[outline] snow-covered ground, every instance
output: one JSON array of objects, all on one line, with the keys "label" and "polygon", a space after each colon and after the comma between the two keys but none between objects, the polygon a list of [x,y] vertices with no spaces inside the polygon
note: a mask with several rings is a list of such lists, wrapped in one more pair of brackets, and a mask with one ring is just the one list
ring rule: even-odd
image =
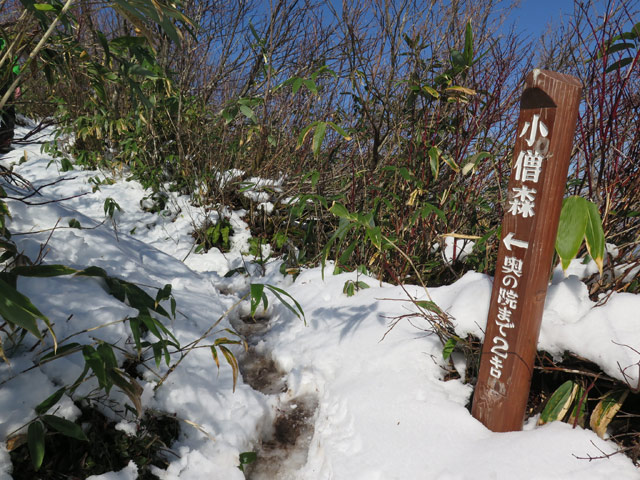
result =
[{"label": "snow-covered ground", "polygon": [[[201,345],[211,345],[217,337],[231,337],[226,328],[247,332],[251,355],[273,362],[273,375],[284,377],[274,388],[257,391],[240,377],[234,392],[232,370],[223,360],[217,369],[209,348],[193,348],[157,390],[153,388],[168,369],[165,363],[142,370],[143,407],[174,413],[181,421],[181,435],[171,449],[169,469],[154,471],[161,479],[244,479],[238,466],[240,452],[260,451],[259,442],[278,435],[277,419],[297,412],[311,426],[303,430],[295,455],[277,455],[252,478],[323,480],[492,479],[640,479],[640,472],[624,454],[590,461],[617,448],[590,431],[557,422],[536,428],[534,417],[522,432],[494,433],[475,420],[465,408],[473,389],[459,380],[444,381],[442,346],[436,337],[427,335],[419,318],[400,322],[382,339],[395,318],[416,311],[406,294],[425,299],[425,292],[413,285],[404,290],[355,273],[331,275],[331,267],[303,270],[297,278],[280,274],[278,260],[269,261],[264,269],[250,262],[247,255],[249,232],[240,212],[226,212],[234,229],[231,253],[195,254],[191,231],[209,215],[214,222],[218,214],[191,206],[185,197],[171,196],[163,213],[146,213],[139,205],[147,194],[138,183],[121,179],[92,193],[92,179],[101,173],[77,170],[64,173],[34,144],[0,157],[3,165],[15,164],[15,170],[37,188],[51,183],[29,199],[35,206],[7,199],[12,218],[8,225],[20,250],[33,261],[42,257],[44,264],[62,264],[79,269],[97,265],[112,276],[138,284],[154,296],[157,289],[170,282],[177,305],[176,319],[166,322],[183,347],[196,340],[220,321]],[[560,356],[567,349],[599,364],[608,375],[624,380],[620,369],[638,364],[640,347],[640,296],[614,293],[605,305],[595,306],[578,276],[566,276],[558,270],[548,291],[539,348]],[[81,331],[69,341],[92,344],[102,340],[133,352],[130,331],[122,320],[138,313],[106,293],[100,280],[89,277],[64,276],[49,278],[19,277],[18,287],[52,322],[59,341]],[[73,382],[84,366],[80,352],[32,369],[35,360],[51,350],[50,340],[32,349],[34,342],[29,338],[11,355],[9,365],[0,362],[0,480],[11,479],[12,468],[4,440],[36,415],[33,408],[61,386]],[[491,290],[491,278],[471,271],[455,284],[429,289],[430,297],[451,316],[459,334],[472,333],[482,338]],[[307,325],[269,293],[269,305],[259,325],[244,324],[250,308],[245,296],[251,283],[267,283],[284,289],[302,305]],[[137,478],[137,467],[132,463],[124,470],[90,478],[126,480]],[[56,414],[73,419],[80,413],[71,400],[64,397]],[[346,280],[362,280],[370,286],[350,297],[342,293]],[[104,201],[111,196],[122,208],[105,222]],[[626,368],[627,380],[637,384],[639,367]],[[110,396],[122,405],[130,400],[114,387]],[[225,273],[244,266],[253,277],[238,274],[226,279]],[[75,394],[88,394],[97,383],[85,382]],[[133,417],[124,420],[116,417],[121,429],[132,430]],[[3,184],[10,198],[27,193]],[[241,346],[231,346],[240,359],[248,359]],[[76,219],[82,228],[69,228],[70,219]],[[11,344],[2,333],[5,350]]]}]

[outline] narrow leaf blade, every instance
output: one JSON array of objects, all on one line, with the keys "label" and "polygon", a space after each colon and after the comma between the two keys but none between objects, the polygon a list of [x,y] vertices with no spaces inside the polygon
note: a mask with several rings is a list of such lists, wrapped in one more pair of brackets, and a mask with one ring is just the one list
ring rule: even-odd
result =
[{"label": "narrow leaf blade", "polygon": [[561,385],[552,395],[549,399],[541,415],[537,425],[542,425],[554,421],[563,419],[569,410],[572,404],[579,386],[572,381],[568,380]]},{"label": "narrow leaf blade", "polygon": [[326,132],[326,128],[327,124],[324,122],[319,122],[317,126],[313,137],[312,146],[312,150],[315,155],[318,155],[320,151],[321,145],[324,139]]},{"label": "narrow leaf blade", "polygon": [[88,441],[88,439],[79,425],[75,424],[75,423],[61,417],[53,415],[44,415],[42,418],[46,424],[58,432],[68,437],[83,441]]},{"label": "narrow leaf blade", "polygon": [[586,202],[587,216],[587,221],[585,233],[585,241],[590,255],[598,267],[601,276],[603,273],[603,265],[605,246],[605,237],[601,219],[598,208],[594,203],[590,201]]},{"label": "narrow leaf blade", "polygon": [[602,438],[604,438],[607,428],[613,418],[617,414],[629,393],[629,390],[614,390],[607,393],[604,398],[601,399],[592,412],[590,419],[590,427]]},{"label": "narrow leaf blade", "polygon": [[66,387],[62,387],[51,395],[41,403],[35,407],[35,412],[39,415],[46,413],[51,407],[57,403],[66,391]]},{"label": "narrow leaf blade", "polygon": [[36,420],[29,425],[27,436],[28,447],[32,464],[35,470],[38,471],[42,464],[44,458],[45,448],[45,444],[44,440],[45,434],[44,426],[40,421]]},{"label": "narrow leaf blade", "polygon": [[253,318],[261,301],[262,299],[266,310],[266,299],[263,300],[264,294],[264,284],[255,283],[257,284],[251,284],[250,290],[251,304],[251,315]]},{"label": "narrow leaf blade", "polygon": [[561,260],[563,270],[567,269],[571,261],[577,254],[585,234],[587,223],[587,212],[586,201],[583,197],[573,196],[566,199],[563,203],[559,223],[555,247],[558,254]]}]

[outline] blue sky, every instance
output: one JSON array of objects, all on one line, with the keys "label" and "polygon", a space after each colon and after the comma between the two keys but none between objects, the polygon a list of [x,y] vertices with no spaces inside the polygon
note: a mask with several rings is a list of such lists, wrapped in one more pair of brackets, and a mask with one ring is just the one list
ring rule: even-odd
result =
[{"label": "blue sky", "polygon": [[537,34],[545,31],[548,24],[558,24],[562,18],[573,13],[574,9],[574,0],[521,0],[520,5],[514,12],[512,18],[517,24],[518,30],[525,31],[529,34]]}]

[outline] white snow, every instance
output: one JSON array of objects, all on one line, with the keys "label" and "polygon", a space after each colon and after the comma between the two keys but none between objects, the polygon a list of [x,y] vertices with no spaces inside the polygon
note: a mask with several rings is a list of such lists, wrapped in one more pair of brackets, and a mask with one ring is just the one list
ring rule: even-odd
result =
[{"label": "white snow", "polygon": [[[448,264],[458,261],[463,261],[472,251],[473,247],[476,243],[471,240],[462,238],[458,238],[448,235],[444,236],[444,247],[441,253],[444,261]],[[436,244],[438,249],[440,244]]]},{"label": "white snow", "polygon": [[107,473],[100,475],[94,475],[86,478],[89,480],[136,480],[138,477],[138,469],[136,465],[133,461],[130,461],[128,465],[123,469],[118,472],[113,472]]},{"label": "white snow", "polygon": [[[239,467],[239,453],[254,450],[284,403],[302,396],[317,399],[313,435],[302,468],[280,468],[282,480],[503,479],[640,479],[640,472],[625,455],[590,461],[586,459],[615,451],[615,444],[600,439],[594,432],[556,422],[539,428],[530,422],[522,432],[492,433],[472,417],[466,407],[473,389],[459,380],[443,381],[442,347],[423,319],[402,320],[383,338],[393,319],[416,311],[406,294],[426,300],[426,294],[417,286],[397,287],[354,273],[332,274],[332,266],[303,270],[295,280],[280,274],[277,259],[262,268],[246,256],[250,234],[241,212],[227,212],[235,232],[231,252],[194,253],[191,231],[207,217],[217,220],[217,212],[191,206],[186,197],[171,194],[165,212],[145,213],[139,203],[148,194],[136,182],[120,179],[93,192],[88,179],[101,173],[86,171],[58,172],[54,163],[33,144],[0,158],[37,187],[55,182],[29,199],[34,203],[69,197],[62,202],[28,206],[16,200],[7,200],[12,216],[9,227],[19,248],[30,259],[79,268],[98,265],[110,275],[138,284],[154,297],[157,289],[171,282],[178,312],[169,326],[183,347],[195,341],[220,320],[203,345],[209,345],[239,323],[248,310],[248,300],[240,301],[252,282],[268,283],[284,289],[303,306],[307,326],[269,293],[269,328],[256,342],[255,349],[270,356],[286,376],[287,391],[272,395],[261,394],[240,379],[234,393],[232,371],[223,359],[218,370],[208,348],[193,348],[157,390],[153,389],[168,367],[150,361],[141,383],[144,407],[169,412],[180,418],[181,429],[168,470],[153,470],[162,479],[244,479]],[[591,301],[581,277],[586,271],[570,271],[568,277],[556,271],[547,296],[539,347],[559,357],[567,349],[599,364],[607,374],[637,386],[640,366],[640,296],[616,292],[601,306]],[[84,343],[106,341],[133,352],[126,318],[138,313],[106,293],[99,279],[87,277],[19,278],[18,287],[53,322],[58,339]],[[35,417],[34,406],[78,375],[84,365],[80,352],[34,368],[36,360],[52,350],[50,340],[38,345],[29,337],[14,351],[4,332],[1,337],[12,364],[0,363],[0,480],[11,478],[12,466],[4,443],[7,437]],[[460,336],[470,332],[482,338],[491,290],[491,278],[471,271],[452,285],[429,289],[429,295],[452,319]],[[89,478],[96,480],[125,480],[137,478],[137,467],[132,462],[123,470]],[[345,281],[358,279],[370,285],[349,298],[343,292]],[[80,411],[66,396],[56,413],[72,420]],[[104,215],[103,204],[111,196],[122,208],[113,221]],[[133,431],[131,414],[125,419],[112,412],[122,431]],[[222,277],[230,270],[244,266],[252,276]],[[120,407],[129,400],[114,387],[110,396]],[[88,394],[97,383],[86,382],[77,393]],[[22,192],[4,184],[9,196],[18,197]],[[71,218],[78,220],[83,229],[67,227]],[[17,165],[26,150],[27,162]],[[229,346],[239,356],[242,348]]]}]

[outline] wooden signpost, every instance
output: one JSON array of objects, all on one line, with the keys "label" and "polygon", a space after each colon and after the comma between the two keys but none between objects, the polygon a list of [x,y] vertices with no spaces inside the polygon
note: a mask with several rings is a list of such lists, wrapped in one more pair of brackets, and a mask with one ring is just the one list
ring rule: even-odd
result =
[{"label": "wooden signpost", "polygon": [[527,403],[558,225],[569,165],[582,87],[575,77],[548,71],[535,69],[527,77],[521,103],[513,161],[492,294],[478,377],[471,414],[490,429],[497,432],[522,430]]}]

